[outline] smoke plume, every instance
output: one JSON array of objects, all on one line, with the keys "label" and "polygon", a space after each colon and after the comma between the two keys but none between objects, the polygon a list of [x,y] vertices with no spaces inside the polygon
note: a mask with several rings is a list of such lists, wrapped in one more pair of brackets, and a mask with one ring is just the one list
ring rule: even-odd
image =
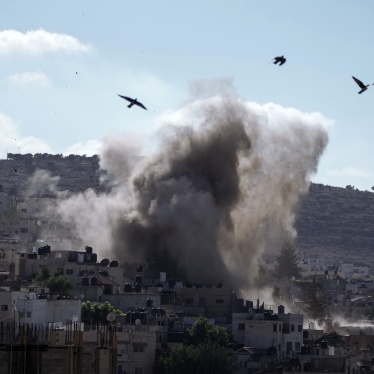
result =
[{"label": "smoke plume", "polygon": [[101,167],[107,171],[112,188],[109,194],[96,194],[91,191],[62,200],[58,211],[67,220],[74,220],[79,235],[83,242],[90,243],[99,254],[122,261],[129,260],[145,260],[154,263],[170,277],[205,283],[221,283],[237,287],[246,287],[257,274],[259,257],[266,251],[277,252],[283,243],[296,237],[294,223],[299,199],[308,192],[310,178],[317,170],[318,162],[328,142],[327,127],[330,121],[318,113],[306,113],[272,104],[260,105],[243,101],[232,96],[217,96],[192,101],[176,112],[165,115],[159,133],[157,151],[141,157],[141,145],[125,137],[108,138],[105,142],[100,157]]}]

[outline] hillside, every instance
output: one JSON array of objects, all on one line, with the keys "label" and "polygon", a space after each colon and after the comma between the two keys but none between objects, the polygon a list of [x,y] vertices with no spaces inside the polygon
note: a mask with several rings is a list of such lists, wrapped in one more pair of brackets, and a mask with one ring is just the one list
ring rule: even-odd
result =
[{"label": "hillside", "polygon": [[[298,233],[297,250],[308,255],[319,255],[329,259],[333,262],[345,260],[360,264],[369,264],[374,270],[374,193],[361,191],[350,188],[331,187],[319,184],[312,184],[309,193],[301,202],[297,216],[296,227]],[[25,190],[28,185],[28,179],[38,168],[49,170],[51,175],[60,177],[58,188],[76,193],[91,188],[97,191],[104,191],[105,189],[99,182],[100,177],[99,166],[97,157],[74,156],[64,157],[60,155],[41,157],[44,155],[30,157],[20,159],[0,160],[0,183],[6,191],[15,187],[19,192]]]},{"label": "hillside", "polygon": [[346,188],[334,187],[317,184],[312,184],[308,195],[302,200],[297,217],[296,226],[298,234],[298,249],[310,254],[315,253],[335,261],[349,260],[358,264],[374,266],[374,193],[366,191],[359,191],[352,188]]}]

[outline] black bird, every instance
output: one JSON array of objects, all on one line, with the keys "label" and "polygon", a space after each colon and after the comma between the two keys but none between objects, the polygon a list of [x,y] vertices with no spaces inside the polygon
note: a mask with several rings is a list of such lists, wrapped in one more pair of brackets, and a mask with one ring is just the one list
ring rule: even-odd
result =
[{"label": "black bird", "polygon": [[142,102],[137,101],[137,98],[133,99],[129,97],[123,96],[118,94],[118,96],[130,102],[130,104],[126,107],[130,108],[134,105],[137,105],[142,108],[146,110],[148,109],[141,103]]},{"label": "black bird", "polygon": [[17,172],[17,169],[14,169],[15,172]]},{"label": "black bird", "polygon": [[283,55],[281,56],[279,56],[275,57],[273,63],[275,64],[279,63],[279,66],[283,65],[286,61],[286,57],[285,59]]},{"label": "black bird", "polygon": [[358,84],[358,86],[362,89],[357,93],[360,94],[367,90],[370,85],[366,85],[361,81],[353,76],[352,75],[353,80]]}]

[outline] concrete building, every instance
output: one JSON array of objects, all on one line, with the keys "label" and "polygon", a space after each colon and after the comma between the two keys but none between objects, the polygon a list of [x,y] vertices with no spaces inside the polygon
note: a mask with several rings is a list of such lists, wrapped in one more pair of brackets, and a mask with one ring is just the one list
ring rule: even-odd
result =
[{"label": "concrete building", "polygon": [[23,323],[28,324],[35,324],[49,322],[59,322],[64,324],[68,321],[80,322],[81,316],[81,300],[49,297],[51,295],[46,294],[42,295],[30,294],[29,295],[15,299],[15,305],[18,316],[18,322],[22,325]]},{"label": "concrete building", "polygon": [[184,285],[180,287],[176,286],[175,289],[175,304],[183,306],[183,313],[189,315],[202,315],[219,323],[229,323],[231,319],[232,306],[233,290],[222,285],[218,285],[210,287],[197,285]]}]

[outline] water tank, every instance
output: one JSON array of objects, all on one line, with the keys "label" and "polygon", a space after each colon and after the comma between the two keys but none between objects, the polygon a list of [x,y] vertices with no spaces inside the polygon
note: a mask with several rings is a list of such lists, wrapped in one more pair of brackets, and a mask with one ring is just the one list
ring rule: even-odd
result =
[{"label": "water tank", "polygon": [[285,307],[283,305],[279,305],[278,308],[278,314],[284,314],[285,312]]},{"label": "water tank", "polygon": [[109,265],[110,262],[109,259],[103,259],[102,261],[101,259],[100,265],[105,267]]},{"label": "water tank", "polygon": [[110,262],[110,267],[118,267],[118,261],[114,260]]},{"label": "water tank", "polygon": [[140,293],[142,288],[142,285],[140,283],[136,283],[135,286],[135,292]]},{"label": "water tank", "polygon": [[89,281],[88,277],[83,277],[82,280],[82,285],[87,286],[89,285]]},{"label": "water tank", "polygon": [[90,246],[86,246],[85,249],[87,254],[92,254],[93,250],[94,249]]},{"label": "water tank", "polygon": [[141,275],[137,275],[135,279],[135,282],[139,284],[142,284],[142,281],[143,279]]},{"label": "water tank", "polygon": [[139,318],[141,322],[141,324],[146,324],[147,322],[147,314],[143,312],[139,313],[140,318]]},{"label": "water tank", "polygon": [[126,283],[124,287],[124,291],[127,292],[131,292],[132,290],[132,285],[130,283]]},{"label": "water tank", "polygon": [[253,301],[247,300],[245,302],[245,307],[248,309],[249,308],[253,309]]},{"label": "water tank", "polygon": [[148,298],[146,302],[147,309],[148,308],[152,308],[153,304],[153,300],[152,298]]},{"label": "water tank", "polygon": [[98,254],[95,253],[91,254],[91,261],[90,262],[96,263],[97,261],[97,255]]},{"label": "water tank", "polygon": [[92,277],[91,280],[91,286],[96,286],[98,283],[98,281],[96,277]]}]

